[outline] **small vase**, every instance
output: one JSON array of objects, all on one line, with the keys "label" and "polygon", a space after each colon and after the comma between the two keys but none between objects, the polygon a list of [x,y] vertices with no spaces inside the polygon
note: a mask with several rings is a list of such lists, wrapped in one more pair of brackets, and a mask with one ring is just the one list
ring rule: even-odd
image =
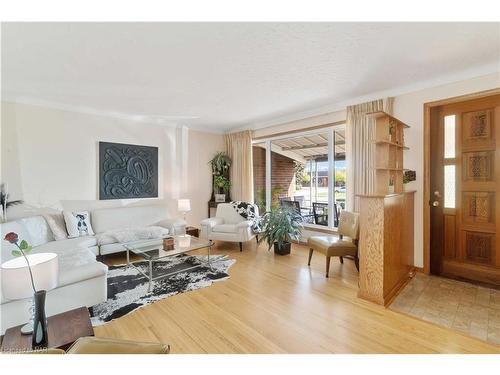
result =
[{"label": "small vase", "polygon": [[47,325],[47,321],[45,311],[45,306],[46,290],[41,290],[36,292],[34,296],[35,304],[35,314],[33,323],[32,346],[33,349],[46,348],[48,343]]}]

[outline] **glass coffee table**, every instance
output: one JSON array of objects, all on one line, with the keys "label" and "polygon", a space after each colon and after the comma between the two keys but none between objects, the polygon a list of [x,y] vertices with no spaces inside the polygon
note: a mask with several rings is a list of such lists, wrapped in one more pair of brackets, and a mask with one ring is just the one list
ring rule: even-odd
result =
[{"label": "glass coffee table", "polygon": [[[204,240],[188,235],[180,235],[164,238],[143,240],[121,243],[126,250],[127,256],[127,265],[133,267],[145,277],[148,279],[149,283],[148,291],[151,291],[153,281],[171,276],[175,274],[200,267],[207,264],[211,271],[212,269],[210,254],[213,243],[211,240]],[[173,272],[164,273],[153,278],[153,263],[163,259],[181,254],[185,254],[199,249],[207,249],[207,262],[203,261],[199,264]],[[148,261],[148,272],[146,273],[133,263]],[[130,253],[134,254],[142,258],[141,260],[130,262]],[[167,250],[164,249],[164,240],[174,239],[170,242]]]}]

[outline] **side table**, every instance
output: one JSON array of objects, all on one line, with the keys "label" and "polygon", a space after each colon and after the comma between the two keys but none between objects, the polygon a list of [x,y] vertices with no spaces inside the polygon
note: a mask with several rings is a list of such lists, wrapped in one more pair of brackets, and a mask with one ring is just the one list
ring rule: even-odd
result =
[{"label": "side table", "polygon": [[[78,338],[88,336],[95,336],[87,307],[81,307],[76,309],[52,316],[47,319],[48,341],[48,348],[56,348],[65,350],[75,342]],[[7,329],[3,338],[1,352],[17,352],[32,351],[31,345],[32,339],[32,335],[22,335],[20,329],[22,325]]]},{"label": "side table", "polygon": [[195,237],[199,237],[199,229],[195,227],[189,226],[187,227],[186,228],[186,234],[188,234]]}]

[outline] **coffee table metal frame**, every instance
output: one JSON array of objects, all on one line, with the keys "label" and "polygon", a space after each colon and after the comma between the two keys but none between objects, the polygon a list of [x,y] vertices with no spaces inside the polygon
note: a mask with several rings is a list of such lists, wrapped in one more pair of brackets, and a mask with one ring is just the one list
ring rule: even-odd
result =
[{"label": "coffee table metal frame", "polygon": [[[148,289],[149,293],[151,290],[153,281],[171,276],[178,273],[198,268],[206,264],[213,271],[211,260],[211,249],[214,244],[212,240],[209,240],[205,243],[200,243],[199,246],[182,248],[181,246],[167,251],[163,250],[163,239],[156,239],[154,240],[149,240],[135,241],[127,243],[123,243],[122,246],[126,249],[127,265],[133,267],[148,280],[149,284]],[[207,261],[187,268],[153,277],[152,266],[154,262],[163,259],[181,254],[185,254],[192,251],[204,249],[205,247],[207,250]],[[159,250],[164,252],[165,254],[160,256],[147,258],[145,255],[146,251],[142,251],[136,250],[136,247],[143,246],[148,246],[149,243],[151,247],[148,251]],[[148,272],[147,274],[133,263],[148,261]],[[143,260],[135,261],[130,262],[130,252],[143,258]],[[197,241],[202,241],[195,237],[192,237]],[[174,240],[180,236],[173,236]]]}]

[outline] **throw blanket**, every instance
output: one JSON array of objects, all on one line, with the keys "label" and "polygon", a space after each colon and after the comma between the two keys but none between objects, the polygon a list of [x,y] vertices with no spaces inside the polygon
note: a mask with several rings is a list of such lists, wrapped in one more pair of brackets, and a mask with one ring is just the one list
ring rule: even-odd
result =
[{"label": "throw blanket", "polygon": [[252,229],[254,233],[258,233],[262,232],[261,221],[261,217],[257,215],[256,216],[255,205],[251,203],[239,201],[232,201],[231,204],[232,206],[239,215],[248,220],[252,221]]},{"label": "throw blanket", "polygon": [[112,230],[101,233],[96,236],[99,245],[109,244],[118,242],[123,243],[140,240],[152,239],[156,238],[160,238],[164,237],[168,235],[168,230],[165,228],[157,226],[150,226],[148,227],[129,228],[118,230]]}]

